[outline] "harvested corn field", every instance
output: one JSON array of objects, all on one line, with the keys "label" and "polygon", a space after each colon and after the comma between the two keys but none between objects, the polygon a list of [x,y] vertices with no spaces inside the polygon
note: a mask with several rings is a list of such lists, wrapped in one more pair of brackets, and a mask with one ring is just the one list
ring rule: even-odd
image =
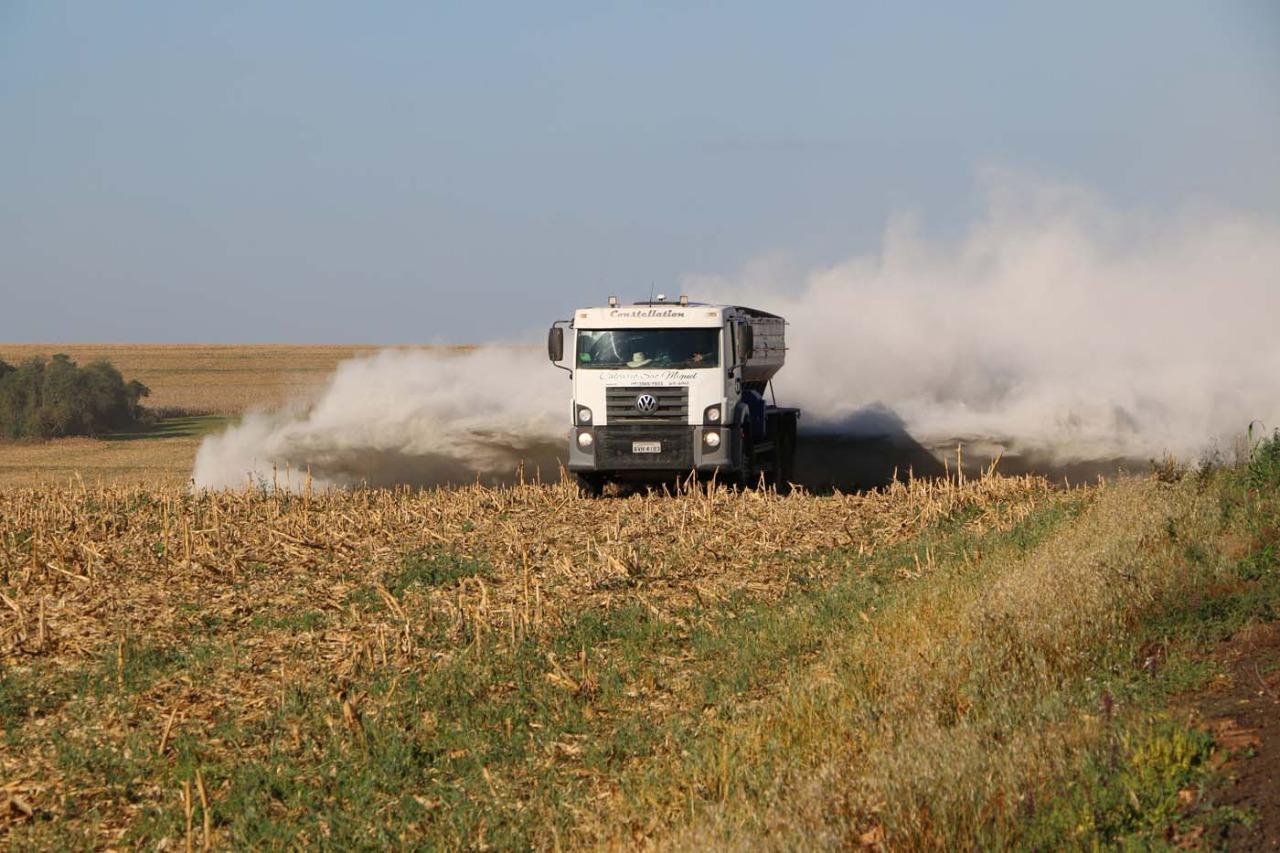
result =
[{"label": "harvested corn field", "polygon": [[[1061,780],[1079,777],[1099,743],[1128,761],[1133,750],[1158,749],[1184,730],[1098,712],[1104,691],[1128,708],[1156,689],[1135,662],[1148,618],[1170,597],[1219,584],[1255,548],[1240,520],[1221,520],[1228,472],[1198,483],[1145,480],[1066,491],[1034,477],[900,483],[878,493],[820,496],[722,490],[587,501],[568,485],[529,484],[505,489],[187,492],[120,488],[0,490],[1,613],[2,829],[17,846],[561,845],[858,843],[913,847],[1064,838],[1049,794]],[[1169,572],[1182,546],[1165,531],[1170,523],[1197,541],[1229,537],[1234,555]],[[1085,837],[1164,829],[1183,819],[1170,810],[1151,826],[1107,815]],[[1176,785],[1193,784],[1208,743],[1192,739]],[[1138,787],[1134,796],[1164,798],[1169,791]],[[1135,743],[1110,746],[1121,731]]]}]

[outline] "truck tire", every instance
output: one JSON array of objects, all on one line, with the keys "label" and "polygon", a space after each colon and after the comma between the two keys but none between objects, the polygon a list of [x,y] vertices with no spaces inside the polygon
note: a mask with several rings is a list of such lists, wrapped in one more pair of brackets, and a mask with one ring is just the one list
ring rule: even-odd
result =
[{"label": "truck tire", "polygon": [[576,474],[575,477],[578,485],[584,497],[592,498],[601,497],[605,484],[605,480],[601,475],[583,474]]},{"label": "truck tire", "polygon": [[735,485],[743,489],[749,488],[757,484],[758,468],[752,433],[748,423],[743,422],[740,427],[740,464]]},{"label": "truck tire", "polygon": [[779,432],[776,441],[776,487],[779,493],[785,494],[789,492],[791,484],[794,480],[795,456],[797,437],[797,423],[794,415],[788,415],[781,419]]}]

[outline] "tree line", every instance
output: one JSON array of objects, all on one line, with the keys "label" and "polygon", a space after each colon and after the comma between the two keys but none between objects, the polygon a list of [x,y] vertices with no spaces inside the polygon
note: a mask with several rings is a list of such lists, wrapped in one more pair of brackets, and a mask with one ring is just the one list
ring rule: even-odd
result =
[{"label": "tree line", "polygon": [[80,367],[66,354],[58,354],[49,359],[34,357],[14,366],[0,360],[0,437],[16,439],[87,435],[91,436],[131,428],[145,420],[146,414],[139,402],[151,393],[146,386],[135,380],[126,382],[120,372],[108,361],[102,359]]}]

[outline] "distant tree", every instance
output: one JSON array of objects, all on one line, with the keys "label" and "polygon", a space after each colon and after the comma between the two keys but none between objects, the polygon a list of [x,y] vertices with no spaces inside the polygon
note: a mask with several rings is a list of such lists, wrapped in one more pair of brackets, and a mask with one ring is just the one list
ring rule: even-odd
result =
[{"label": "distant tree", "polygon": [[139,401],[150,394],[148,388],[135,380],[126,383],[118,370],[107,361],[95,361],[81,368],[65,354],[57,354],[50,359],[32,358],[15,367],[0,361],[0,436],[12,438],[44,438],[77,435],[94,435],[128,428],[137,424],[145,415]]}]

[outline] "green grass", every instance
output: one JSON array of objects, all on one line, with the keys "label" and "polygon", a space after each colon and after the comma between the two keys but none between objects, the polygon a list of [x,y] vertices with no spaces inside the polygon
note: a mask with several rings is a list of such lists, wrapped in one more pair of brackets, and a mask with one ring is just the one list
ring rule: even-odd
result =
[{"label": "green grass", "polygon": [[1249,446],[1249,456],[1246,479],[1249,486],[1256,489],[1274,489],[1280,486],[1280,429],[1276,430],[1271,437],[1260,437],[1255,441],[1251,425],[1248,438]]},{"label": "green grass", "polygon": [[1129,723],[1106,735],[1104,747],[1084,753],[1073,770],[1074,782],[1034,812],[1034,818],[1019,839],[1019,844],[1034,849],[1061,847],[1066,841],[1100,846],[1143,847],[1163,841],[1169,828],[1183,823],[1188,804],[1178,796],[1181,790],[1197,791],[1207,775],[1207,765],[1212,753],[1212,739],[1208,734],[1164,721],[1142,725]]},{"label": "green grass", "polygon": [[11,740],[17,737],[19,728],[27,718],[46,714],[73,696],[74,687],[67,679],[48,680],[42,679],[29,669],[10,668],[0,671],[0,729],[4,730],[7,738]]},{"label": "green grass", "polygon": [[207,415],[190,415],[174,417],[165,417],[150,423],[143,423],[130,430],[106,434],[102,438],[107,441],[122,442],[156,439],[198,437],[218,431],[229,425],[233,418],[227,415],[209,414]]},{"label": "green grass", "polygon": [[293,633],[313,632],[325,626],[328,620],[325,614],[319,610],[300,609],[283,613],[256,613],[251,620],[251,626],[255,628]]},{"label": "green grass", "polygon": [[398,596],[412,586],[420,584],[426,586],[444,586],[468,577],[486,577],[491,570],[486,561],[433,548],[428,548],[406,555],[402,560],[398,570],[388,578],[385,585],[391,593]]}]

